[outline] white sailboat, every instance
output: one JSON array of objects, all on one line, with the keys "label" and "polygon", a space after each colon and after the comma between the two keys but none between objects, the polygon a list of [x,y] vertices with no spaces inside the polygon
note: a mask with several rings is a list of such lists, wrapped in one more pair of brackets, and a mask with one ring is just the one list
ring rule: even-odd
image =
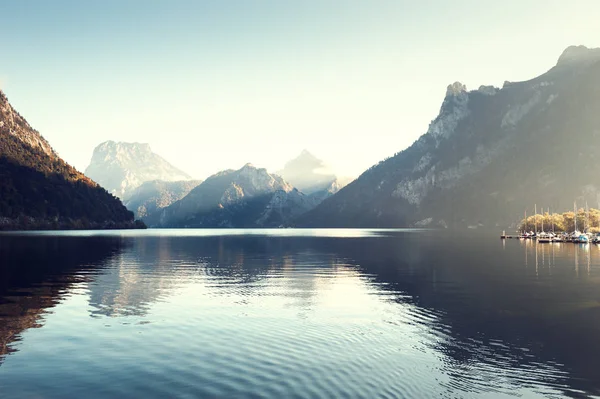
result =
[{"label": "white sailboat", "polygon": [[538,242],[541,243],[550,243],[552,240],[550,234],[544,232],[544,227],[543,223],[544,219],[543,210],[543,206],[542,208],[542,216],[541,227],[541,231],[539,235]]},{"label": "white sailboat", "polygon": [[581,233],[577,228],[577,211],[576,202],[574,202],[574,230],[572,234],[571,235],[571,241],[575,243],[577,243],[581,242],[580,239],[582,234]]},{"label": "white sailboat", "polygon": [[535,229],[534,239],[537,239],[537,204],[534,204],[534,231]]}]

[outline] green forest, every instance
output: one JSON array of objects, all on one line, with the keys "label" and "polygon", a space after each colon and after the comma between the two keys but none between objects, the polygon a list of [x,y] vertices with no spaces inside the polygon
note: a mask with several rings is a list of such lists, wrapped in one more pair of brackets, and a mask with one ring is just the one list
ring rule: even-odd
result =
[{"label": "green forest", "polygon": [[[547,232],[553,231],[558,232],[573,232],[575,229],[575,212],[570,211],[562,213],[546,213],[531,215],[521,221],[518,229],[521,231],[535,231],[537,226],[537,230],[541,231],[543,225],[543,230]],[[577,230],[582,231],[586,230],[592,233],[596,233],[600,232],[600,209],[591,208],[587,211],[581,207],[577,212],[576,221]]]}]

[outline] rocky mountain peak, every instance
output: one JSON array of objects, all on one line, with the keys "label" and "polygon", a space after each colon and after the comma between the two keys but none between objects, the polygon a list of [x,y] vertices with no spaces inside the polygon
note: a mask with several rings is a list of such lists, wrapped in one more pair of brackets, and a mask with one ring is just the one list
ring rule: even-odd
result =
[{"label": "rocky mountain peak", "polygon": [[309,151],[307,149],[303,149],[299,156],[295,159],[298,160],[302,160],[306,162],[310,162],[310,161],[321,164],[323,162],[320,160]]},{"label": "rocky mountain peak", "polygon": [[467,92],[467,86],[457,81],[447,86],[446,97],[451,96],[457,96],[461,94],[462,93]]},{"label": "rocky mountain peak", "polygon": [[576,63],[587,62],[595,62],[600,61],[600,48],[589,48],[582,45],[576,46],[570,46],[566,48],[558,59],[557,66],[565,66],[572,65]]},{"label": "rocky mountain peak", "polygon": [[325,162],[315,156],[310,152],[306,149],[303,149],[301,153],[296,157],[286,163],[283,170],[289,173],[293,170],[297,170],[302,169],[302,173],[303,173],[309,170],[314,171],[318,169],[325,169],[326,167]]},{"label": "rocky mountain peak", "polygon": [[86,169],[85,173],[116,196],[126,199],[131,192],[145,182],[155,180],[169,181],[192,180],[188,174],[180,170],[152,151],[150,145],[146,143],[105,141],[94,149],[90,165]]},{"label": "rocky mountain peak", "polygon": [[468,107],[469,99],[469,94],[465,85],[459,82],[456,82],[447,86],[446,95],[442,104],[439,115],[432,121],[428,129],[427,134],[434,138],[437,146],[441,140],[450,137],[454,132],[461,120],[468,116],[470,112]]},{"label": "rocky mountain peak", "polygon": [[129,157],[135,154],[152,154],[152,149],[148,143],[128,142],[117,142],[110,140],[104,142],[99,145],[94,149],[94,153],[97,153],[114,157]]},{"label": "rocky mountain peak", "polygon": [[237,177],[232,181],[232,185],[236,187],[242,187],[244,191],[257,192],[270,191],[279,189],[287,192],[292,190],[294,188],[279,176],[268,173],[265,168],[258,168],[250,163],[246,163],[237,173]]},{"label": "rocky mountain peak", "polygon": [[258,168],[254,165],[253,164],[248,162],[239,170],[242,171],[249,171],[258,170],[261,168]]}]

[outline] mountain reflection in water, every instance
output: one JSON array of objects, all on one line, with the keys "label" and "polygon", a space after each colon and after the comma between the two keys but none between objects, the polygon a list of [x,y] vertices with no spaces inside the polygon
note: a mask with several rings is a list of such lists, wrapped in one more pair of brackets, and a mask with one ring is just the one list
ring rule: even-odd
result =
[{"label": "mountain reflection in water", "polygon": [[[594,245],[546,244],[515,240],[499,241],[496,236],[451,234],[422,231],[342,231],[280,230],[240,232],[183,230],[79,235],[0,235],[0,356],[5,355],[0,367],[0,390],[16,398],[27,380],[32,393],[51,397],[73,396],[103,385],[98,397],[136,393],[158,397],[190,394],[204,396],[431,396],[529,395],[586,397],[600,394],[600,249]],[[70,362],[75,373],[69,388],[51,382],[61,376],[61,362]],[[139,386],[140,381],[151,378],[158,385]]]},{"label": "mountain reflection in water", "polygon": [[42,315],[61,301],[73,286],[93,279],[94,274],[104,265],[107,259],[116,255],[121,249],[122,243],[119,237],[95,237],[91,238],[62,236],[12,236],[5,234],[0,236],[0,365],[4,356],[14,350],[10,342],[20,340],[20,333],[29,328],[41,327]]}]

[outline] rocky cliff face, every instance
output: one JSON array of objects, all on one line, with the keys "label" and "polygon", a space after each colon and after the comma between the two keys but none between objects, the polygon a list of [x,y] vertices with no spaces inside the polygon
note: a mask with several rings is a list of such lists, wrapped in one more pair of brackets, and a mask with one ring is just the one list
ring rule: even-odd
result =
[{"label": "rocky cliff face", "polygon": [[287,226],[297,217],[314,208],[321,200],[312,195],[308,196],[294,188],[290,191],[278,190],[270,197],[269,201],[260,215],[256,220],[255,225],[261,227],[272,227]]},{"label": "rocky cliff face", "polygon": [[108,193],[104,189],[63,161],[54,151],[49,144],[37,131],[33,129],[21,115],[13,109],[5,95],[0,90],[0,229],[104,228],[117,227],[134,227],[133,214],[126,209],[119,200]]},{"label": "rocky cliff face", "polygon": [[557,210],[572,209],[574,199],[596,205],[600,202],[600,186],[597,175],[600,155],[600,50],[580,47],[569,47],[560,57],[557,65],[539,77],[523,82],[506,82],[502,88],[483,86],[470,92],[460,82],[449,85],[439,115],[431,123],[426,133],[410,147],[364,172],[359,178],[300,219],[299,223],[308,226],[491,226],[509,226],[518,220],[526,208],[532,209],[534,203]]},{"label": "rocky cliff face", "polygon": [[4,93],[0,91],[0,128],[3,134],[8,135],[13,139],[18,141],[30,148],[35,152],[42,153],[51,158],[59,158],[47,141],[34,129],[29,124],[11,105]]},{"label": "rocky cliff face", "polygon": [[125,202],[125,206],[135,214],[136,218],[141,219],[148,216],[153,213],[160,210],[185,197],[190,191],[201,183],[201,180],[191,180],[168,182],[160,180],[154,180],[144,183],[132,191]]},{"label": "rocky cliff face", "polygon": [[250,164],[247,164],[239,170],[228,170],[220,172],[208,178],[182,199],[144,219],[150,226],[165,227],[252,227],[273,226],[281,224],[307,210],[314,205],[311,199],[294,188],[279,176],[267,173],[266,169],[257,168]]},{"label": "rocky cliff face", "polygon": [[94,150],[90,164],[86,169],[85,174],[96,181],[117,197],[125,199],[138,187],[145,182],[155,180],[172,181],[191,180],[190,176],[175,167],[158,155],[153,152],[148,144],[107,141],[97,146]]}]

